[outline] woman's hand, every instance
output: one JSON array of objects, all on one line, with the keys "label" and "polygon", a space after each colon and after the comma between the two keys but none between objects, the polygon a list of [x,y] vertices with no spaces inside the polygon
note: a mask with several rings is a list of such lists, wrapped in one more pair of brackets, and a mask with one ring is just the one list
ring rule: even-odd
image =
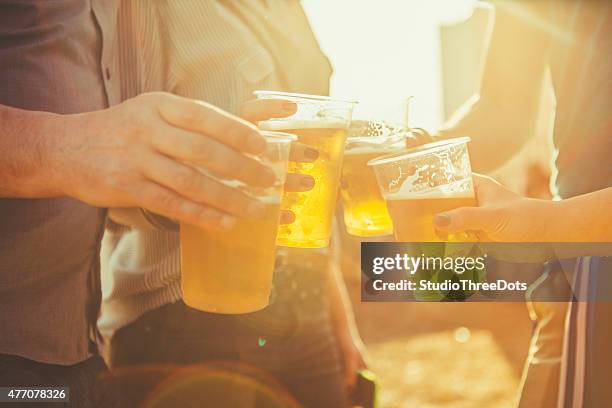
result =
[{"label": "woman's hand", "polygon": [[507,242],[551,242],[560,241],[562,237],[554,237],[552,231],[558,230],[552,226],[557,202],[526,198],[510,191],[491,178],[474,173],[473,177],[475,192],[479,207],[464,207],[444,212],[434,216],[434,223],[437,229],[444,232],[453,233],[472,231],[477,233],[483,240]]},{"label": "woman's hand", "polygon": [[[272,118],[279,118],[293,115],[297,109],[297,105],[293,102],[285,100],[275,99],[263,100],[256,99],[245,102],[241,107],[239,117],[255,124],[260,121],[266,120]],[[284,191],[293,192],[302,192],[311,190],[314,186],[315,182],[313,176],[293,173],[288,173],[284,189]],[[312,162],[316,160],[319,154],[317,150],[298,142],[293,142],[291,147],[290,156],[290,161],[299,162]],[[280,223],[287,224],[294,222],[295,216],[291,211],[282,210]]]}]

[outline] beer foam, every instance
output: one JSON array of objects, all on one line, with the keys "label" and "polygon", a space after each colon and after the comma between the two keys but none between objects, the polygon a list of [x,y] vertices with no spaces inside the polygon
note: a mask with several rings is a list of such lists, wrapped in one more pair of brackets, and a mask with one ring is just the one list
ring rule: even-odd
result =
[{"label": "beer foam", "polygon": [[473,189],[471,188],[466,192],[466,184],[472,181],[468,179],[460,180],[452,183],[422,190],[413,191],[414,182],[418,176],[414,175],[408,177],[402,184],[399,190],[394,192],[386,192],[383,195],[386,200],[410,200],[423,199],[446,198],[470,198],[474,197]]},{"label": "beer foam", "polygon": [[324,118],[326,119],[308,120],[300,119],[293,120],[289,119],[283,120],[271,120],[259,122],[259,127],[261,130],[274,131],[281,131],[281,130],[290,132],[293,128],[294,130],[305,129],[347,129],[347,121],[333,118]]}]

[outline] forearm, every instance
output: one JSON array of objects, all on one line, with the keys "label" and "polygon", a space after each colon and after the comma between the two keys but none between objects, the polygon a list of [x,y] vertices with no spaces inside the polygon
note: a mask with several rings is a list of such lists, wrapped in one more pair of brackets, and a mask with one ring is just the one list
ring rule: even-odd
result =
[{"label": "forearm", "polygon": [[34,198],[64,195],[61,185],[62,178],[56,164],[53,159],[53,153],[59,146],[58,140],[65,136],[66,132],[65,121],[69,120],[67,115],[60,115],[44,112],[23,110],[0,105],[0,179],[0,197],[11,197]]},{"label": "forearm", "polygon": [[469,136],[473,139],[470,145],[471,162],[475,171],[486,172],[499,167],[521,149],[536,132],[544,75],[547,64],[548,34],[540,27],[546,8],[536,2],[518,2],[502,1],[496,2],[494,26],[492,30],[479,89],[473,97],[463,105],[439,131],[438,136],[442,138],[450,138],[460,136]]},{"label": "forearm", "polygon": [[469,145],[471,162],[473,170],[479,172],[489,172],[501,166],[521,150],[525,143],[535,135],[536,127],[537,106],[527,107],[526,105],[506,106],[500,105],[483,95],[473,95],[433,136],[437,138],[448,139],[463,136],[468,136],[472,139]]},{"label": "forearm", "polygon": [[612,242],[612,217],[608,211],[612,208],[612,186],[605,189],[560,201],[552,202],[551,220],[548,232],[550,242]]}]

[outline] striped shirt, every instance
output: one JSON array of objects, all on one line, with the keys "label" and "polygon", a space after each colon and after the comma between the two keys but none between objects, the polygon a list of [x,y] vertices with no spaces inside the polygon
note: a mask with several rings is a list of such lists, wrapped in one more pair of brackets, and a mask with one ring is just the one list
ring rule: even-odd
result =
[{"label": "striped shirt", "polygon": [[[331,68],[327,59],[321,52],[298,0],[235,1],[167,1],[123,0],[119,23],[123,35],[121,39],[121,58],[123,69],[122,93],[124,98],[151,91],[167,91],[209,102],[235,114],[242,102],[253,98],[252,91],[259,89],[268,89],[317,94],[327,94]],[[180,279],[179,237],[177,232],[121,226],[111,222],[104,238],[102,255],[104,300],[99,326],[102,333],[107,337],[145,313],[181,298]]]}]

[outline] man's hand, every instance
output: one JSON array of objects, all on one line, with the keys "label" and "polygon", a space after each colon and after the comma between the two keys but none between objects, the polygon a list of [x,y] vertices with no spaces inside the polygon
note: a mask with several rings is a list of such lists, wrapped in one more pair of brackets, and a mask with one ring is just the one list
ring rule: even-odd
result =
[{"label": "man's hand", "polygon": [[53,168],[53,180],[63,193],[93,205],[104,207],[141,207],[170,218],[207,228],[232,228],[237,216],[261,216],[264,210],[263,205],[245,194],[197,171],[191,164],[204,168],[222,177],[240,180],[251,185],[266,187],[275,183],[274,172],[250,156],[264,152],[266,142],[256,127],[209,104],[164,93],[151,93],[142,95],[106,110],[66,117],[62,132],[55,139],[56,148],[50,158]]}]

